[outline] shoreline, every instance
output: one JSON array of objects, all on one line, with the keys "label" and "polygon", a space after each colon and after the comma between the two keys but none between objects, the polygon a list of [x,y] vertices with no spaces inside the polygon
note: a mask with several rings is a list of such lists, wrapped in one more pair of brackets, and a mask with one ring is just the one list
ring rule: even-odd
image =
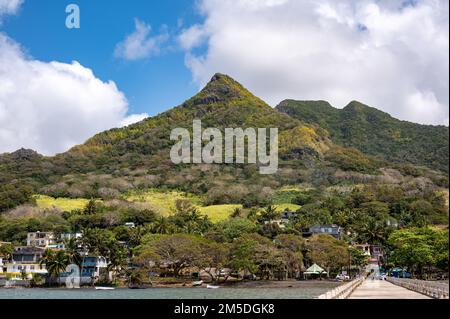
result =
[{"label": "shoreline", "polygon": [[[331,280],[311,280],[307,281],[287,280],[285,281],[255,281],[233,282],[229,282],[214,284],[218,286],[222,289],[303,289],[328,287],[330,290],[345,283]],[[207,285],[213,283],[205,283],[201,286],[192,286],[191,282],[186,283],[153,283],[153,285],[145,284],[139,287],[133,288],[126,286],[109,286],[97,285],[97,287],[110,287],[119,290],[134,290],[157,289],[207,289]],[[0,290],[17,290],[21,289],[32,290],[72,290],[65,287],[14,287],[10,288],[0,287]],[[79,290],[95,290],[95,287],[89,286],[81,286]],[[330,286],[335,286],[330,288]]]}]

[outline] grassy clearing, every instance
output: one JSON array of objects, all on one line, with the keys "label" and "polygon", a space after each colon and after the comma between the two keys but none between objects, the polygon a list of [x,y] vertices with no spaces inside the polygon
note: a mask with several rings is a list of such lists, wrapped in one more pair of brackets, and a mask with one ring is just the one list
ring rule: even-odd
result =
[{"label": "grassy clearing", "polygon": [[130,202],[140,202],[149,203],[155,208],[156,212],[160,214],[166,216],[175,213],[176,209],[176,200],[188,200],[194,205],[200,205],[201,201],[199,197],[189,194],[177,191],[162,191],[154,189],[144,191],[134,192],[124,195],[124,199]]},{"label": "grassy clearing", "polygon": [[[149,204],[155,212],[164,216],[168,216],[176,212],[176,200],[189,200],[193,206],[197,207],[202,215],[206,215],[215,223],[225,220],[231,215],[236,208],[243,208],[243,206],[238,204],[215,205],[209,206],[202,206],[202,201],[201,197],[187,193],[176,191],[165,191],[154,189],[144,191],[132,192],[124,195],[123,199],[130,202],[137,202]],[[38,208],[45,209],[56,208],[62,211],[83,210],[89,201],[88,199],[55,198],[43,195],[36,195],[35,197]],[[275,206],[279,212],[286,210],[297,211],[300,207],[299,205],[291,204],[287,201],[282,202],[281,200],[286,198],[281,198]],[[283,193],[289,193],[293,190],[283,191]]]},{"label": "grassy clearing", "polygon": [[296,211],[300,209],[302,207],[299,205],[287,203],[285,203],[283,204],[273,205],[276,207],[277,211],[281,211],[280,212],[287,210],[292,211]]},{"label": "grassy clearing", "polygon": [[79,198],[80,199],[60,198],[55,198],[43,195],[35,195],[34,197],[36,201],[37,206],[42,209],[47,209],[56,208],[62,211],[70,211],[80,209],[84,209],[87,204],[90,200]]},{"label": "grassy clearing", "polygon": [[292,187],[287,187],[277,190],[273,198],[273,201],[275,205],[279,205],[288,203],[292,203],[293,201],[301,192],[298,188]]},{"label": "grassy clearing", "polygon": [[210,218],[213,223],[215,223],[228,219],[231,214],[237,208],[243,209],[243,205],[238,205],[230,204],[228,205],[215,205],[203,207],[198,207],[199,210],[201,214],[206,215]]}]

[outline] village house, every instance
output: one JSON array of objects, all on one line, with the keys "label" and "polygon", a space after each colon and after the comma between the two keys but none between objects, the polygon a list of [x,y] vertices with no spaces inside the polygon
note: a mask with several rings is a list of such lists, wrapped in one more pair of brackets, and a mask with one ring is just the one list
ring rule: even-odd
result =
[{"label": "village house", "polygon": [[110,278],[110,274],[107,269],[108,263],[107,259],[105,257],[97,256],[85,256],[81,264],[81,284],[88,284],[103,278]]},{"label": "village house", "polygon": [[371,245],[367,244],[355,244],[357,245],[353,245],[353,247],[359,250],[365,254],[363,255],[367,255],[365,256],[371,257],[371,251],[370,249]]},{"label": "village house", "polygon": [[309,232],[303,233],[303,237],[309,237],[313,235],[320,234],[327,234],[334,237],[336,239],[340,240],[342,239],[343,231],[342,227],[341,227],[337,225],[334,224],[330,225],[317,225],[310,227]]},{"label": "village house", "polygon": [[281,229],[285,229],[286,226],[285,225],[290,221],[281,219],[279,220],[265,221],[265,223],[266,225],[271,224],[275,224]]},{"label": "village house", "polygon": [[3,272],[13,275],[19,276],[24,272],[30,280],[34,274],[46,274],[47,272],[45,265],[41,265],[40,261],[44,254],[45,250],[44,248],[36,247],[16,247],[13,252],[11,261],[3,264]]},{"label": "village house", "polygon": [[78,239],[82,238],[83,234],[81,233],[64,233],[60,235],[59,238],[62,241],[68,241],[74,239]]},{"label": "village house", "polygon": [[384,257],[384,253],[382,248],[383,247],[379,245],[361,244],[357,244],[353,246],[353,247],[360,250],[361,251],[367,256],[371,259],[368,260],[371,262],[378,262],[382,261]]},{"label": "village house", "polygon": [[299,214],[297,212],[289,211],[285,211],[280,214],[280,219],[271,221],[266,221],[265,223],[266,225],[270,223],[271,224],[277,224],[277,226],[281,229],[285,229],[286,225],[290,222],[291,218],[295,217]]},{"label": "village house", "polygon": [[281,214],[281,218],[282,220],[286,220],[288,221],[292,218],[296,217],[300,214],[298,212],[290,211],[283,211]]},{"label": "village house", "polygon": [[27,234],[27,246],[32,247],[42,247],[46,248],[50,245],[52,245],[56,244],[56,242],[54,234],[50,232],[31,232]]}]

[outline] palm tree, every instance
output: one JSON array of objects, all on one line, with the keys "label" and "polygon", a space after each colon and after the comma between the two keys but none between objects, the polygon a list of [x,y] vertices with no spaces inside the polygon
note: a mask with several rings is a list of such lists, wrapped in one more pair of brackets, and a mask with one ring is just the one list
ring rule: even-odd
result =
[{"label": "palm tree", "polygon": [[197,208],[195,208],[191,210],[190,213],[188,217],[188,221],[190,221],[194,223],[197,223],[201,221],[202,217],[202,216]]},{"label": "palm tree", "polygon": [[113,282],[115,282],[115,278],[116,273],[119,273],[126,268],[127,264],[126,252],[123,247],[116,243],[111,245],[109,255],[108,257],[109,261],[107,268],[110,273],[111,271],[113,275]]},{"label": "palm tree", "polygon": [[81,255],[79,251],[79,240],[75,238],[71,238],[69,239],[64,241],[66,252],[69,258],[69,262],[76,265],[80,266],[81,264],[82,259]]},{"label": "palm tree", "polygon": [[264,209],[261,214],[262,219],[265,221],[272,221],[278,218],[279,216],[279,214],[275,206],[271,205],[270,205]]},{"label": "palm tree", "polygon": [[363,235],[368,243],[375,244],[380,244],[384,242],[386,240],[387,236],[387,231],[385,226],[384,223],[378,221],[372,218],[366,223],[366,224],[363,230]]},{"label": "palm tree", "polygon": [[65,271],[66,267],[70,264],[69,257],[64,251],[57,251],[47,250],[44,255],[40,262],[41,265],[45,265],[49,276],[51,280],[56,279],[56,282],[60,276],[61,272]]},{"label": "palm tree", "polygon": [[166,217],[161,216],[154,222],[152,226],[152,230],[154,233],[161,234],[168,234],[170,231],[170,224]]}]

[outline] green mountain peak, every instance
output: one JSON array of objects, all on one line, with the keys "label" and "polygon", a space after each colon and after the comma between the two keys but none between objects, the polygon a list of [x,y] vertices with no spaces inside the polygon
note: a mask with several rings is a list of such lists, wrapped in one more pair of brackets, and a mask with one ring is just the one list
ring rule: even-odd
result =
[{"label": "green mountain peak", "polygon": [[183,104],[184,107],[195,107],[200,105],[223,104],[231,105],[242,104],[242,107],[245,103],[250,104],[257,104],[265,107],[269,107],[266,103],[254,95],[242,85],[229,76],[221,73],[216,73],[202,90],[196,95]]}]

